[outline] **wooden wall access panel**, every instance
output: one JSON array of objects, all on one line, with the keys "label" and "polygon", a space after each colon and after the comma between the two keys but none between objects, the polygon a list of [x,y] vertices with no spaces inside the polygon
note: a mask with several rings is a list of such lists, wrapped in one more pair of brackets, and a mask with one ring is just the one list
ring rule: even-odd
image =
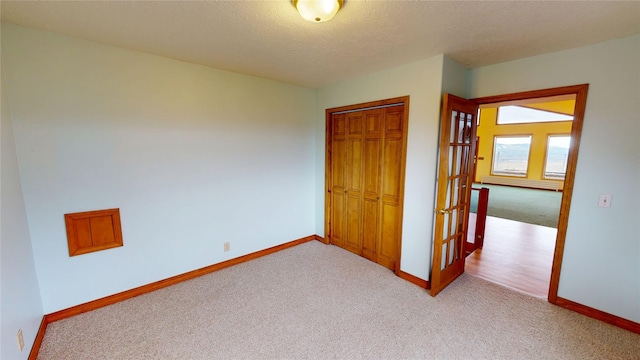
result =
[{"label": "wooden wall access panel", "polygon": [[65,214],[65,219],[69,252],[69,256],[74,256],[106,249],[123,246],[120,220],[119,209],[107,209],[94,211]]}]

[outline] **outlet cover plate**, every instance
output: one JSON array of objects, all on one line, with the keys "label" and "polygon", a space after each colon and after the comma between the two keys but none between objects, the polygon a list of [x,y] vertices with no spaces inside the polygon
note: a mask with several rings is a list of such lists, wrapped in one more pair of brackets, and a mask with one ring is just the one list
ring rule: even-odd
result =
[{"label": "outlet cover plate", "polygon": [[17,340],[17,344],[20,351],[21,352],[23,351],[24,347],[24,342],[23,333],[21,329],[19,329],[16,336]]},{"label": "outlet cover plate", "polygon": [[599,197],[598,202],[598,206],[601,207],[605,208],[609,208],[611,207],[612,195],[608,194],[601,194]]}]

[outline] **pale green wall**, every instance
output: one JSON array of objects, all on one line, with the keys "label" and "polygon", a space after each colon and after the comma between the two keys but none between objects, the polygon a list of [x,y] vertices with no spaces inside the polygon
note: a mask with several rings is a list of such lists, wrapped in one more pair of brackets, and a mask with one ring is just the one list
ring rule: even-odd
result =
[{"label": "pale green wall", "polygon": [[467,93],[468,77],[469,70],[463,65],[458,63],[447,56],[443,56],[442,88],[441,92],[451,94],[459,97],[466,98]]},{"label": "pale green wall", "polygon": [[[587,83],[589,88],[573,196],[570,213],[558,296],[640,323],[640,143],[637,139],[640,135],[640,35],[588,46],[475,69],[470,72],[470,98]],[[597,203],[599,194],[613,194],[612,208],[598,208]]]},{"label": "pale green wall", "polygon": [[[0,278],[1,289],[0,296],[0,359],[27,359],[44,313],[42,306],[39,286],[36,274],[32,248],[16,156],[13,132],[6,95],[4,82],[2,79],[1,102],[0,149],[1,158],[0,169]],[[25,346],[22,352],[19,351],[16,338],[19,329],[22,329]]]},{"label": "pale green wall", "polygon": [[[315,144],[315,90],[247,76],[3,23],[2,52],[8,99],[12,114],[18,160],[44,312],[52,312],[314,234]],[[63,214],[67,213],[120,207],[124,243],[122,247],[69,258]],[[223,242],[231,242],[231,252],[223,252]]]},{"label": "pale green wall", "polygon": [[[443,88],[447,88],[451,92],[463,96],[466,89],[466,68],[441,55],[424,60],[357,78],[319,89],[318,94],[316,138],[318,165],[316,169],[316,232],[324,236],[324,178],[325,126],[324,109],[408,95],[410,96],[405,188],[401,258],[401,270],[425,280],[429,279],[432,245],[434,195],[436,176],[440,111]],[[443,75],[447,75],[447,79],[443,82]]]},{"label": "pale green wall", "polygon": [[[40,315],[314,233],[324,235],[324,109],[406,95],[411,97],[410,104],[401,270],[424,279],[429,279],[441,99],[444,92],[475,97],[583,83],[591,83],[560,285],[559,296],[635,321],[640,321],[640,157],[637,137],[640,133],[640,36],[634,37],[467,71],[464,67],[441,55],[315,90],[301,88],[10,25],[2,25],[3,67],[8,75],[2,90],[2,358],[7,344],[15,344],[15,325],[23,327],[28,344]],[[123,217],[124,247],[73,258],[68,258],[62,213],[120,206]],[[18,221],[26,224],[27,216],[19,216],[20,198],[5,202],[4,190],[7,184],[21,184],[29,225],[8,228],[21,233],[8,243],[5,234],[5,212],[18,210]],[[21,273],[6,272],[5,257],[29,256],[32,245],[35,262],[23,261]],[[11,106],[16,148],[7,141],[8,118],[5,94]],[[27,284],[27,293],[4,298],[10,282]],[[596,208],[597,195],[603,193],[614,195],[611,209]],[[14,324],[4,309],[13,303],[18,305]],[[20,174],[4,158],[16,152]],[[232,253],[222,253],[222,242],[232,240]],[[119,270],[106,276],[101,268],[108,265]],[[94,286],[81,288],[73,284],[90,281]],[[197,223],[187,234],[182,230]]]}]

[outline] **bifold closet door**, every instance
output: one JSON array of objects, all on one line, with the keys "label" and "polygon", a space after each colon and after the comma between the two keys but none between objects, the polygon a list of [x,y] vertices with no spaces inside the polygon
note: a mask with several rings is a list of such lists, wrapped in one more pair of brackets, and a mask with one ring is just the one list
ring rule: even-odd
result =
[{"label": "bifold closet door", "polygon": [[363,116],[362,112],[346,113],[347,132],[346,137],[346,206],[346,236],[344,244],[344,248],[357,254],[361,254],[362,248],[362,239],[361,235],[362,223],[362,176],[363,154]]},{"label": "bifold closet door", "polygon": [[363,209],[362,213],[363,223],[363,227],[362,256],[375,262],[378,262],[378,253],[380,233],[380,223],[379,219],[380,215],[380,179],[382,148],[382,131],[384,116],[384,109],[367,110],[364,115],[364,121],[365,127],[364,131],[363,194]]},{"label": "bifold closet door", "polygon": [[332,119],[331,168],[331,201],[332,207],[330,211],[332,227],[331,241],[336,245],[358,254],[361,252],[361,212],[362,194],[361,190],[362,176],[362,153],[363,149],[362,132],[362,112],[334,115]]},{"label": "bifold closet door", "polygon": [[346,235],[346,179],[347,156],[346,155],[346,114],[332,115],[331,130],[332,134],[330,151],[331,157],[331,172],[329,191],[331,207],[329,210],[331,228],[330,239],[333,244],[340,247],[344,247]]},{"label": "bifold closet door", "polygon": [[330,242],[394,270],[397,261],[401,216],[401,185],[404,160],[404,105],[396,106],[358,111],[331,115],[331,134],[330,157],[331,175],[329,179],[330,207],[327,212],[330,218]]},{"label": "bifold closet door", "polygon": [[378,263],[391,269],[395,268],[399,253],[400,235],[402,216],[402,207],[401,190],[403,179],[404,153],[404,139],[406,132],[404,118],[404,106],[397,106],[385,108],[384,126],[381,175],[380,206],[380,232],[378,252]]}]

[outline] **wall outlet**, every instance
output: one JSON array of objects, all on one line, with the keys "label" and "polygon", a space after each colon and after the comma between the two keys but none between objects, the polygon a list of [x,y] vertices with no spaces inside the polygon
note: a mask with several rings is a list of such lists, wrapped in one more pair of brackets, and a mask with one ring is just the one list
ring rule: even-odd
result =
[{"label": "wall outlet", "polygon": [[598,206],[600,207],[607,208],[611,207],[612,195],[606,194],[601,194],[599,197],[598,202]]},{"label": "wall outlet", "polygon": [[230,251],[230,242],[225,242],[224,245],[224,252],[226,252]]},{"label": "wall outlet", "polygon": [[23,334],[21,329],[19,329],[16,336],[17,340],[17,344],[20,351],[21,352],[23,351],[24,347],[24,343]]}]

